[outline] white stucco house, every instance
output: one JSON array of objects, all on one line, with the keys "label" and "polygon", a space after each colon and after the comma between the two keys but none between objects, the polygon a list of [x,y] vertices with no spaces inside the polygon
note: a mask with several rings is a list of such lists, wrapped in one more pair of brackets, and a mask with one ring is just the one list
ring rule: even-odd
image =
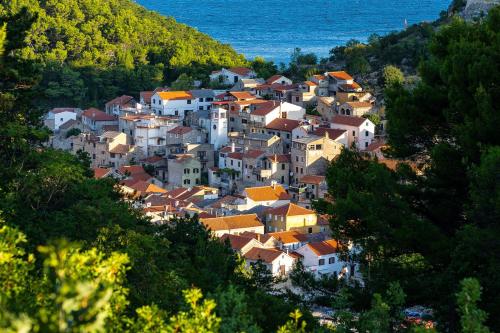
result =
[{"label": "white stucco house", "polygon": [[288,274],[293,268],[296,259],[287,253],[277,249],[267,248],[261,248],[255,247],[250,250],[244,254],[244,256],[247,266],[251,266],[259,261],[271,272],[273,276],[283,276]]},{"label": "white stucco house", "polygon": [[306,270],[308,270],[318,275],[332,274],[340,277],[349,274],[350,265],[341,260],[338,251],[339,243],[334,240],[327,240],[325,241],[308,243],[297,249],[296,252],[303,256],[302,262]]},{"label": "white stucco house", "polygon": [[269,186],[253,187],[249,187],[244,189],[241,196],[245,199],[240,199],[235,208],[242,211],[249,210],[257,206],[277,207],[286,205],[290,203],[290,195],[286,191],[282,185],[274,184]]},{"label": "white stucco house", "polygon": [[348,147],[350,147],[354,144],[358,149],[363,150],[367,148],[374,139],[375,131],[375,125],[368,119],[360,117],[348,116],[338,115],[334,116],[330,125],[330,127],[333,129],[347,130],[347,139]]},{"label": "white stucco house", "polygon": [[77,113],[82,111],[80,109],[72,108],[54,108],[48,112],[45,118],[44,122],[46,126],[50,129],[54,131],[58,131],[60,126],[70,120],[76,120],[77,116]]},{"label": "white stucco house", "polygon": [[177,116],[183,119],[190,113],[194,112],[196,108],[196,98],[188,91],[161,91],[154,94],[151,99],[151,109],[155,114],[160,116],[164,115]]},{"label": "white stucco house", "polygon": [[252,79],[257,77],[256,73],[251,69],[244,67],[233,67],[228,69],[222,68],[221,70],[213,71],[209,77],[211,81],[217,81],[223,84],[228,85],[233,85],[237,83],[241,79]]}]

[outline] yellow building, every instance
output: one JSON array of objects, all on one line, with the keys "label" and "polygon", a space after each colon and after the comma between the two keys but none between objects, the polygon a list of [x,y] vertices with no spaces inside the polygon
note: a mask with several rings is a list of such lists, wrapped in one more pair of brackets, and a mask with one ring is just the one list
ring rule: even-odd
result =
[{"label": "yellow building", "polygon": [[315,233],[320,231],[320,227],[317,223],[317,215],[313,210],[307,209],[292,203],[290,203],[279,207],[270,209],[266,213],[267,226],[268,232],[278,232],[294,230],[303,233]]}]

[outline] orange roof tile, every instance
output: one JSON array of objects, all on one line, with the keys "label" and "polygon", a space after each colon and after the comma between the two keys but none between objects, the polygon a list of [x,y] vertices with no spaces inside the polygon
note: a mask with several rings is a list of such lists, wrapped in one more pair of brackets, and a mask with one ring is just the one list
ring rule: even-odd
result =
[{"label": "orange roof tile", "polygon": [[252,70],[248,68],[244,67],[231,67],[233,68],[229,68],[228,70],[234,73],[244,76],[249,75]]},{"label": "orange roof tile", "polygon": [[315,215],[315,211],[310,210],[297,205],[292,203],[290,203],[285,205],[267,210],[266,213],[269,214],[283,216],[290,216]]},{"label": "orange roof tile", "polygon": [[338,129],[325,128],[323,127],[317,127],[312,133],[313,135],[320,136],[326,136],[325,133],[328,133],[329,138],[333,140],[337,139],[339,137],[348,131],[344,130]]},{"label": "orange roof tile", "polygon": [[307,244],[307,245],[316,255],[320,256],[332,254],[337,252],[339,245],[337,241],[332,239],[320,242],[316,242]]},{"label": "orange roof tile", "polygon": [[163,92],[159,92],[157,93],[162,100],[183,100],[194,99],[194,98],[190,92],[186,91],[165,91]]},{"label": "orange roof tile", "polygon": [[255,247],[254,247],[245,254],[243,255],[246,259],[253,260],[261,260],[266,263],[271,263],[283,254],[285,253],[281,251],[276,249],[259,248]]},{"label": "orange roof tile", "polygon": [[282,77],[283,77],[283,75],[277,74],[275,75],[274,75],[270,77],[266,80],[266,84],[272,84],[274,83]]},{"label": "orange roof tile", "polygon": [[327,73],[328,75],[333,77],[337,79],[348,81],[349,80],[353,80],[352,76],[350,76],[347,72],[343,71],[335,71],[333,72],[329,72]]},{"label": "orange roof tile", "polygon": [[301,183],[311,184],[315,184],[317,185],[324,181],[325,181],[325,176],[317,175],[305,175],[298,181]]},{"label": "orange roof tile", "polygon": [[361,126],[367,119],[361,117],[351,116],[337,115],[333,117],[332,122],[332,123],[345,125],[357,127]]},{"label": "orange roof tile", "polygon": [[277,118],[267,125],[265,126],[267,129],[271,129],[290,132],[294,129],[300,126],[301,122],[297,120],[287,119],[281,118]]},{"label": "orange roof tile", "polygon": [[246,195],[252,200],[257,202],[264,201],[285,200],[289,200],[290,198],[289,194],[286,191],[281,185],[275,185],[273,186],[251,187],[245,189]]},{"label": "orange roof tile", "polygon": [[83,112],[82,116],[91,119],[95,121],[113,121],[118,119],[115,117],[95,108],[89,108]]},{"label": "orange roof tile", "polygon": [[110,169],[112,168],[95,168],[93,169],[94,173],[94,178],[99,179],[103,178],[110,174],[112,170]]},{"label": "orange roof tile", "polygon": [[263,225],[260,221],[256,214],[247,214],[241,215],[218,217],[205,219],[200,219],[200,222],[205,225],[207,229],[214,231],[229,230],[257,227],[263,227]]},{"label": "orange roof tile", "polygon": [[240,250],[249,243],[252,242],[252,238],[244,237],[239,235],[225,234],[219,239],[224,242],[227,240],[229,240],[231,248],[234,250]]},{"label": "orange roof tile", "polygon": [[302,234],[296,231],[285,231],[281,232],[277,232],[267,234],[275,238],[284,244],[299,243],[303,243],[308,241],[308,236],[304,234]]}]

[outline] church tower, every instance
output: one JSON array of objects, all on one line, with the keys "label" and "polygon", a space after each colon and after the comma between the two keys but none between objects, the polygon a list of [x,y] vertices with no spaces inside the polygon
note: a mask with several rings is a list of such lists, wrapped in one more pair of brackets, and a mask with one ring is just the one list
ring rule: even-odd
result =
[{"label": "church tower", "polygon": [[217,150],[228,143],[228,122],[227,115],[228,111],[222,108],[215,108],[211,110],[210,121],[211,119],[210,126],[210,143],[214,145],[214,149]]}]

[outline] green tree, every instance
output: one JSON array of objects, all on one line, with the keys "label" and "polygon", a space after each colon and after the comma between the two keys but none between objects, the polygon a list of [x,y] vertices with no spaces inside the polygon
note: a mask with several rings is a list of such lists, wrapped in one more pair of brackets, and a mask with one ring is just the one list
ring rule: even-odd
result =
[{"label": "green tree", "polygon": [[193,78],[184,73],[178,77],[176,81],[173,82],[171,86],[172,90],[181,91],[186,90],[190,90],[194,88],[194,82]]},{"label": "green tree", "polygon": [[252,67],[257,74],[258,77],[266,79],[274,75],[278,72],[278,69],[276,65],[271,61],[267,61],[262,57],[255,57],[251,64]]},{"label": "green tree", "polygon": [[384,67],[382,75],[383,81],[385,86],[398,85],[402,85],[404,82],[404,76],[402,72],[398,67],[392,65],[388,65]]},{"label": "green tree", "polygon": [[461,315],[460,323],[461,325],[461,333],[489,333],[490,331],[484,324],[487,317],[486,313],[478,308],[476,304],[480,301],[481,295],[481,288],[479,283],[476,279],[468,278],[461,281],[461,290],[457,295],[457,300],[459,311]]}]

